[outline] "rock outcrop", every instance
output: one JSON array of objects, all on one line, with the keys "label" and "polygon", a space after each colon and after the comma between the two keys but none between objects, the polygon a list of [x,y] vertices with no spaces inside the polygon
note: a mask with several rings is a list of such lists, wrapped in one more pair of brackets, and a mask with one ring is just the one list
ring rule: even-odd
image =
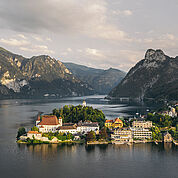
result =
[{"label": "rock outcrop", "polygon": [[149,99],[160,100],[178,100],[178,57],[172,58],[164,54],[165,53],[161,50],[157,50],[149,49],[146,53],[144,59],[139,62],[132,68],[131,69],[126,76],[119,85],[112,90],[109,94],[108,97],[113,98],[125,98],[143,100]]},{"label": "rock outcrop", "polygon": [[55,97],[72,96],[76,96],[89,95],[94,93],[93,88],[86,83],[77,78],[67,69],[63,63],[47,55],[35,56],[31,58],[26,58],[22,56],[14,54],[0,47],[0,98],[6,97],[7,98],[38,97],[50,96]]}]

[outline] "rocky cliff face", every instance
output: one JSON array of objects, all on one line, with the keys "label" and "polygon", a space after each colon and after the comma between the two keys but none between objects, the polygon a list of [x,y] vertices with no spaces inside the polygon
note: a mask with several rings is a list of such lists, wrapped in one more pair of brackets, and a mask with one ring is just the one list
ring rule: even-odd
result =
[{"label": "rocky cliff face", "polygon": [[111,68],[107,70],[97,69],[84,66],[71,63],[65,63],[65,64],[74,75],[81,80],[86,82],[95,89],[95,92],[99,94],[108,94],[112,89],[113,88],[118,85],[121,80],[125,77],[126,73],[120,70]]},{"label": "rocky cliff face", "polygon": [[58,97],[67,96],[77,96],[93,94],[94,93],[93,89],[86,83],[78,79],[67,69],[63,63],[49,56],[43,55],[39,56],[35,56],[29,59],[19,55],[14,54],[0,47],[0,98],[7,97],[35,97],[54,96]]},{"label": "rocky cliff face", "polygon": [[146,53],[144,59],[139,62],[132,68],[131,69],[121,83],[110,92],[108,96],[112,98],[122,98],[127,97],[125,98],[144,100],[144,99],[167,100],[178,100],[178,57],[172,58],[168,56],[166,56],[162,50],[157,50],[149,49]]}]

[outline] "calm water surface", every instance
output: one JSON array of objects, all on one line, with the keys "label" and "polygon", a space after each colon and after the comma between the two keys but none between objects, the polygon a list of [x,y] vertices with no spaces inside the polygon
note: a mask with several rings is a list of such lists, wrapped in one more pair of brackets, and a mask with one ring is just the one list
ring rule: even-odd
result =
[{"label": "calm water surface", "polygon": [[102,177],[121,177],[132,178],[130,177],[143,178],[157,177],[164,178],[178,178],[178,151],[177,147],[171,144],[161,144],[157,145],[153,144],[136,144],[132,146],[124,145],[92,146],[88,146],[76,144],[68,145],[49,145],[45,144],[41,145],[28,145],[16,144],[15,139],[17,130],[20,126],[24,126],[29,129],[34,123],[36,116],[39,112],[50,113],[52,109],[57,108],[70,104],[77,105],[82,103],[85,98],[88,104],[99,109],[102,109],[107,118],[112,119],[119,116],[127,116],[137,113],[135,112],[144,113],[148,107],[141,105],[110,103],[102,98],[105,96],[91,96],[89,97],[79,97],[56,100],[0,100],[0,178],[13,177],[21,178],[42,177],[44,178],[49,177],[73,178]]}]

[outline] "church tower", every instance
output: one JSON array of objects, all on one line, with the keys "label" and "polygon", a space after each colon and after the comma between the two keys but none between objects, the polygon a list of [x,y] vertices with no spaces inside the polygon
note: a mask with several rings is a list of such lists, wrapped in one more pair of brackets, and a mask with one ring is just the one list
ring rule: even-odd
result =
[{"label": "church tower", "polygon": [[59,117],[59,126],[62,126],[62,117]]},{"label": "church tower", "polygon": [[86,107],[86,101],[84,99],[82,106],[85,107]]}]

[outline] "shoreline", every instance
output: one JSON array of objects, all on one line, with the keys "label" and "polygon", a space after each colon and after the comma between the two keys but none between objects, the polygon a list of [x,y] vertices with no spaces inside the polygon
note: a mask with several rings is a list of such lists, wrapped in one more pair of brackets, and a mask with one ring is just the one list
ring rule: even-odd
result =
[{"label": "shoreline", "polygon": [[[132,145],[141,143],[141,144],[145,143],[143,144],[150,143],[155,143],[157,145],[160,143],[164,143],[163,141],[159,141],[147,140],[142,140],[130,142],[125,142],[109,141],[89,141],[87,142],[83,140],[79,141],[57,141],[55,142],[51,141],[47,142],[38,140],[40,142],[32,143],[20,140],[17,140],[16,143],[19,144],[33,145],[42,144],[78,144],[95,145],[110,145],[108,144],[117,145]],[[171,143],[177,146],[178,144],[177,142],[173,140],[174,141],[168,143]],[[167,143],[166,141],[165,143]]]}]

